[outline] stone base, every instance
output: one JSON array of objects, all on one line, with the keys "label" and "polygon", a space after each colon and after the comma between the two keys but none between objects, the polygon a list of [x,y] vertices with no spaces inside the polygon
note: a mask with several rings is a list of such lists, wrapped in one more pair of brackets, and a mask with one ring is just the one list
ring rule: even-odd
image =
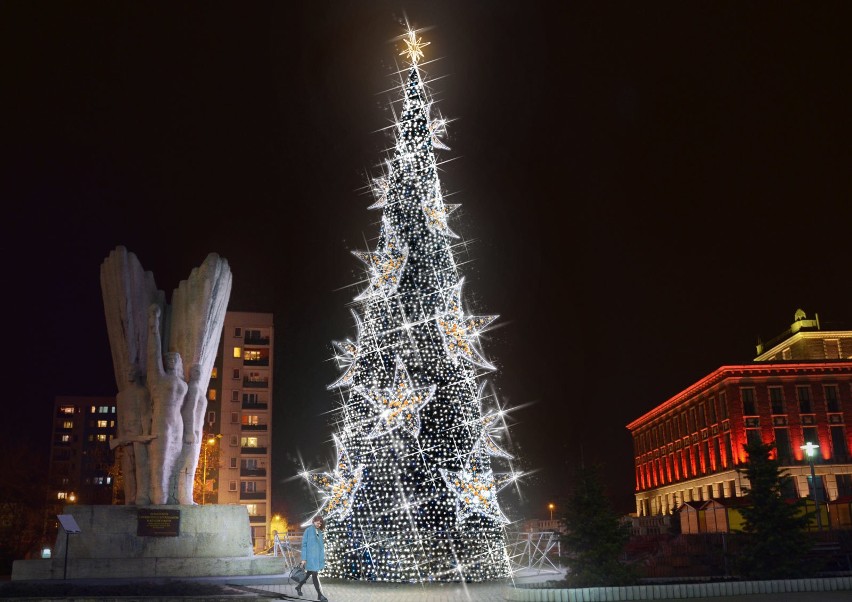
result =
[{"label": "stone base", "polygon": [[280,574],[284,569],[282,558],[253,555],[248,514],[244,505],[208,505],[204,506],[150,506],[142,509],[179,511],[179,534],[175,536],[137,535],[140,508],[135,506],[67,506],[65,512],[74,516],[81,532],[67,536],[67,570],[66,565],[66,533],[60,529],[51,559],[14,561],[12,580],[39,579],[62,579],[67,572],[67,578],[186,577]]}]

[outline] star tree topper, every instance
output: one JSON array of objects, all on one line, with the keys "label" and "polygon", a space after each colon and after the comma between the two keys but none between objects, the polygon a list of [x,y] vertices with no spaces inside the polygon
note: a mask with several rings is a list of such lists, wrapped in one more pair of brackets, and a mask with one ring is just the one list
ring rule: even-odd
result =
[{"label": "star tree topper", "polygon": [[372,388],[368,390],[363,387],[356,388],[357,392],[373,405],[378,413],[377,421],[372,431],[367,435],[366,439],[373,439],[401,427],[417,438],[421,426],[419,412],[432,398],[436,389],[436,385],[415,388],[407,371],[401,359],[397,357],[392,387],[386,388]]},{"label": "star tree topper", "polygon": [[407,38],[403,38],[407,47],[399,55],[408,55],[408,59],[411,64],[416,66],[419,60],[425,56],[422,50],[425,46],[430,44],[430,42],[422,42],[422,38],[418,37],[415,31],[410,29],[407,33]]}]

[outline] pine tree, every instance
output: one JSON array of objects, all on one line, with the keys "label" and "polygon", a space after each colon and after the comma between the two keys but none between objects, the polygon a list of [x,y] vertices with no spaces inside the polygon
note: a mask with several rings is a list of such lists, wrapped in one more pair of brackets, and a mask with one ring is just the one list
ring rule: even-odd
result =
[{"label": "pine tree", "polygon": [[629,528],[620,522],[618,515],[612,508],[601,484],[599,475],[601,468],[583,468],[576,470],[572,491],[567,500],[564,517],[567,533],[561,538],[569,569],[567,580],[571,587],[617,586],[633,583],[636,579],[632,569],[620,561],[629,538]]},{"label": "pine tree", "polygon": [[395,146],[384,176],[373,181],[377,201],[369,208],[382,210],[380,235],[375,250],[355,253],[366,265],[370,282],[356,300],[357,338],[335,343],[344,373],[333,386],[342,392],[336,432],[337,464],[332,472],[304,474],[324,495],[319,512],[327,518],[326,573],[333,577],[404,582],[479,580],[508,577],[509,564],[505,547],[504,517],[496,493],[514,476],[492,472],[491,457],[512,458],[495,441],[504,425],[503,412],[486,394],[482,374],[494,369],[481,353],[477,337],[497,316],[472,316],[464,311],[462,285],[451,243],[456,236],[448,227],[447,217],[455,206],[444,204],[433,148],[446,148],[440,140],[446,122],[434,117],[418,63],[424,43],[411,31],[405,40],[411,65],[402,84],[403,105],[396,123]]},{"label": "pine tree", "polygon": [[809,549],[809,542],[805,530],[812,516],[805,511],[806,499],[787,500],[782,497],[783,479],[788,477],[780,467],[780,460],[770,458],[774,445],[754,442],[746,445],[747,460],[740,472],[748,478],[749,486],[743,489],[751,503],[740,510],[745,521],[740,552],[737,556],[737,570],[744,577],[764,579],[789,578],[808,574],[809,568],[803,559],[803,552]]}]

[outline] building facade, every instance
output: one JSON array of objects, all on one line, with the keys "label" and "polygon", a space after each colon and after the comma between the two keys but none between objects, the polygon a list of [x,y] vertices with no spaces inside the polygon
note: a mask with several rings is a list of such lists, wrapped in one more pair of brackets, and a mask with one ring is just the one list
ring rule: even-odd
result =
[{"label": "building facade", "polygon": [[212,379],[209,394],[207,429],[202,453],[208,452],[208,482],[206,488],[212,502],[220,504],[240,504],[246,506],[249,515],[254,549],[258,551],[271,547],[271,463],[273,368],[274,364],[274,327],[272,313],[228,312],[225,318],[219,356],[216,363],[216,378]]},{"label": "building facade", "polygon": [[[748,483],[735,469],[746,461],[743,445],[752,440],[773,444],[789,478],[787,496],[811,497],[816,486],[818,499],[829,502],[852,495],[852,330],[821,330],[818,318],[811,320],[799,309],[789,330],[767,344],[758,344],[756,358],[749,364],[722,366],[626,426],[634,439],[636,516],[667,515],[685,503],[739,497]],[[814,463],[816,478],[812,484],[810,464],[801,447],[807,443],[819,445]]]},{"label": "building facade", "polygon": [[114,397],[91,397],[59,396],[54,399],[48,479],[48,497],[46,513],[46,535],[52,538],[58,528],[56,514],[63,514],[63,508],[69,503],[86,504],[111,504],[116,501],[114,484],[117,477],[113,455],[108,442],[116,434],[116,405]]}]

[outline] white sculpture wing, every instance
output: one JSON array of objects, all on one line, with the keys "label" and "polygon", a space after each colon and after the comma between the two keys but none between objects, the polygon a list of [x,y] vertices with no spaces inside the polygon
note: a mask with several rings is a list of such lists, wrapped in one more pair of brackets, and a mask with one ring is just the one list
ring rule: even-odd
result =
[{"label": "white sculpture wing", "polygon": [[127,369],[135,363],[144,375],[147,364],[148,307],[155,302],[162,307],[165,303],[163,291],[157,290],[152,273],[144,271],[137,257],[122,246],[117,246],[101,264],[100,277],[108,335],[112,354],[117,388],[122,389],[127,382]]},{"label": "white sculpture wing", "polygon": [[232,284],[232,275],[227,261],[216,254],[211,252],[200,267],[193,269],[188,279],[181,281],[173,293],[169,337],[169,349],[180,353],[182,357],[186,380],[189,380],[189,371],[194,364],[201,365],[201,381],[199,385],[203,391],[207,388],[217,352]]}]

